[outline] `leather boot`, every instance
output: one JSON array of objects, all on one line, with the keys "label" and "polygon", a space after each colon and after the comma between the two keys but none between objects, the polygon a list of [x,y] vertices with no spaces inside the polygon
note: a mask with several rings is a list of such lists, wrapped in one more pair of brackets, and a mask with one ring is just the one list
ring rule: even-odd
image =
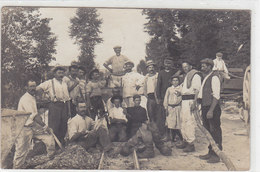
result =
[{"label": "leather boot", "polygon": [[220,162],[220,158],[216,155],[211,155],[211,156],[208,160],[207,162],[210,163],[216,163]]},{"label": "leather boot", "polygon": [[153,144],[147,144],[145,150],[141,153],[139,153],[137,154],[138,158],[153,158],[155,156],[154,153],[154,149]]},{"label": "leather boot", "polygon": [[213,151],[210,149],[207,154],[203,155],[200,155],[199,158],[203,160],[207,160],[211,158],[210,157],[213,155]]},{"label": "leather boot", "polygon": [[195,151],[195,147],[194,144],[188,143],[187,145],[183,150],[183,152],[194,152]]}]

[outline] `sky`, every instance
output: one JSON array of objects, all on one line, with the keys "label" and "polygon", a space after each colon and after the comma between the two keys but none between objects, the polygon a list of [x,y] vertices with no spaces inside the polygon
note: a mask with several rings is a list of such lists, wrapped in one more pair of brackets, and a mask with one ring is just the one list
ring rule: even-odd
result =
[{"label": "sky", "polygon": [[[142,58],[143,60],[146,54],[145,51],[146,43],[149,42],[150,37],[144,30],[144,25],[147,21],[143,15],[141,14],[142,10],[138,9],[111,9],[99,8],[98,11],[99,17],[103,22],[100,29],[102,33],[99,36],[103,38],[103,42],[95,46],[95,53],[96,57],[95,62],[103,69],[103,63],[110,57],[114,55],[113,47],[116,45],[122,45],[122,51],[121,53],[129,58],[137,65]],[[61,64],[62,65],[69,65],[71,61],[76,60],[78,55],[80,51],[78,46],[74,44],[74,40],[70,39],[69,33],[70,19],[74,17],[76,12],[76,8],[41,8],[40,11],[42,13],[42,17],[52,18],[50,25],[52,31],[57,37],[57,47],[56,45],[57,54],[55,54],[56,61],[52,61],[51,65]]]}]

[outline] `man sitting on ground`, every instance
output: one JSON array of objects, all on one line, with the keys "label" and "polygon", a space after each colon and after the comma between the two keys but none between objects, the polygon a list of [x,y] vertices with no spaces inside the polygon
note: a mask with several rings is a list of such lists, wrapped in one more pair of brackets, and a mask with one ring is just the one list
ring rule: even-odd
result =
[{"label": "man sitting on ground", "polygon": [[77,115],[71,119],[68,123],[68,138],[69,142],[75,142],[79,144],[87,150],[92,147],[96,146],[97,143],[99,143],[104,151],[108,151],[111,150],[112,146],[108,133],[108,129],[107,127],[105,118],[101,118],[96,121],[94,121],[89,117],[86,114],[86,109],[87,111],[86,105],[84,101],[78,103],[76,109],[77,111]]},{"label": "man sitting on ground", "polygon": [[129,124],[128,122],[130,137],[134,136],[139,128],[143,125],[141,124],[144,123],[149,119],[147,119],[147,115],[146,110],[142,107],[140,106],[141,100],[141,96],[139,95],[134,95],[133,98],[134,103],[134,107],[128,107],[127,109]]}]

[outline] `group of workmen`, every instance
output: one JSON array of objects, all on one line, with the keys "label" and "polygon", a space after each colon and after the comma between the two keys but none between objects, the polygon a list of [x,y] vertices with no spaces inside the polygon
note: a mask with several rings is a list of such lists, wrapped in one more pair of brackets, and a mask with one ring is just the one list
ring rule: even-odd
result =
[{"label": "group of workmen", "polygon": [[[66,77],[66,69],[61,66],[57,66],[52,70],[54,77],[42,83],[37,86],[36,81],[30,79],[26,81],[25,86],[27,91],[21,98],[18,105],[18,110],[31,113],[15,143],[16,149],[12,168],[23,168],[28,153],[31,148],[31,143],[35,138],[45,143],[48,158],[52,159],[59,148],[53,137],[56,136],[63,146],[72,143],[80,144],[88,151],[92,151],[94,147],[108,153],[114,150],[113,142],[124,142],[119,154],[127,157],[135,148],[140,158],[154,158],[154,145],[162,155],[170,156],[172,152],[171,147],[165,143],[169,141],[176,142],[176,147],[186,152],[195,152],[195,132],[196,122],[193,114],[200,112],[204,127],[208,130],[218,146],[222,151],[222,133],[220,125],[221,110],[219,103],[222,78],[228,77],[228,72],[222,57],[223,53],[217,53],[214,61],[208,58],[201,60],[201,71],[193,68],[194,64],[188,60],[182,61],[182,70],[173,69],[174,61],[170,58],[164,59],[163,70],[157,72],[155,63],[151,60],[146,61],[147,75],[145,76],[133,71],[134,64],[125,56],[121,55],[121,46],[115,46],[114,50],[116,54],[103,63],[110,73],[110,80],[102,80],[98,69],[91,70],[86,81],[86,68],[73,62]],[[37,109],[37,96],[44,96],[48,98],[48,124],[44,123]],[[210,163],[220,162],[219,158],[209,145],[209,152],[199,157]],[[112,95],[106,102],[103,98],[103,88],[107,86],[112,88]]]}]

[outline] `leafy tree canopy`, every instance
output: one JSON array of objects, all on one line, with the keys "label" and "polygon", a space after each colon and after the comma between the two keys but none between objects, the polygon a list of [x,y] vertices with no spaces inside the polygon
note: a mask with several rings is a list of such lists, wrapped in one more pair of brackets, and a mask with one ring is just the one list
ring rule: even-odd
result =
[{"label": "leafy tree canopy", "polygon": [[250,41],[251,19],[250,11],[234,10],[188,10],[166,9],[144,9],[143,14],[147,16],[148,21],[145,25],[146,32],[152,37],[146,48],[147,54],[147,59],[152,59],[159,64],[162,64],[162,60],[166,57],[171,57],[178,65],[183,59],[187,59],[191,60],[199,65],[199,61],[204,58],[215,58],[215,53],[221,51],[224,55],[224,59],[229,67],[240,67],[245,68],[250,62]]}]

